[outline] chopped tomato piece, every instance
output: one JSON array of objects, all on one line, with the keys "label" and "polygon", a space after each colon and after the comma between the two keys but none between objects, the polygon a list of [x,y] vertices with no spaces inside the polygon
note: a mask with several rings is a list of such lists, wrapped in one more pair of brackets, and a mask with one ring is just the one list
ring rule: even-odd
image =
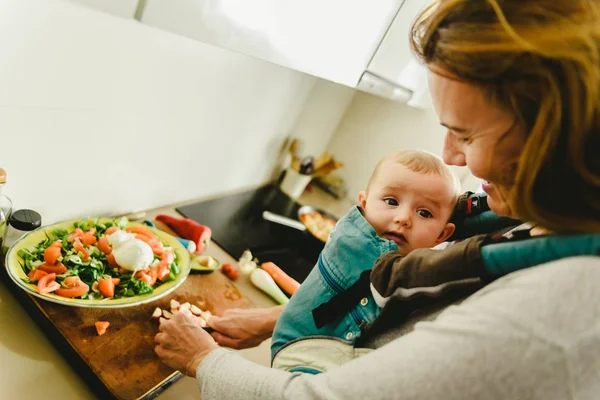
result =
[{"label": "chopped tomato piece", "polygon": [[106,229],[105,234],[107,236],[112,234],[118,231],[120,231],[120,228],[116,227],[113,226]]},{"label": "chopped tomato piece", "polygon": [[175,260],[175,254],[173,250],[166,250],[161,256],[161,261],[163,261],[169,265]]},{"label": "chopped tomato piece", "polygon": [[60,284],[55,281],[57,274],[51,273],[41,277],[37,285],[37,289],[38,293],[43,294],[51,293],[60,288]]},{"label": "chopped tomato piece", "polygon": [[70,238],[66,239],[71,243],[75,242],[78,238],[82,238],[84,234],[84,232],[82,229],[78,228],[76,228],[75,232],[68,237]]},{"label": "chopped tomato piece", "polygon": [[79,277],[75,276],[71,276],[64,279],[63,284],[66,287],[61,287],[55,291],[56,294],[63,297],[79,297],[89,292],[89,286],[82,281]]},{"label": "chopped tomato piece", "polygon": [[74,247],[73,245],[75,251],[80,252],[83,254],[82,260],[84,261],[88,261],[90,257],[90,256],[89,252],[85,249],[81,243],[77,242],[75,242]]},{"label": "chopped tomato piece", "polygon": [[163,261],[161,261],[159,265],[156,268],[157,274],[157,278],[162,281],[166,280],[170,274],[170,269],[168,264],[167,264]]},{"label": "chopped tomato piece", "polygon": [[27,275],[30,280],[33,281],[33,282],[38,281],[43,277],[47,275],[48,273],[42,270],[37,269],[35,270],[31,270]]},{"label": "chopped tomato piece", "polygon": [[157,277],[157,270],[154,268],[152,268],[148,270],[142,270],[137,272],[134,277],[139,280],[145,282],[148,286],[152,287],[156,283]]},{"label": "chopped tomato piece", "polygon": [[106,236],[102,236],[98,241],[97,245],[98,249],[104,253],[105,254],[109,254],[112,252],[112,248],[109,243],[108,239]]},{"label": "chopped tomato piece", "polygon": [[163,247],[162,243],[157,239],[153,238],[149,238],[148,236],[141,234],[137,233],[139,234],[135,234],[136,239],[143,241],[149,245],[152,249],[154,254],[158,255],[162,255],[164,250]]},{"label": "chopped tomato piece", "polygon": [[53,245],[45,249],[44,254],[44,260],[46,264],[50,265],[54,265],[57,261],[57,260],[61,255],[61,247]]},{"label": "chopped tomato piece", "polygon": [[53,273],[59,275],[65,273],[67,270],[66,266],[59,262],[56,262],[54,265],[42,264],[38,267],[38,269],[47,273]]},{"label": "chopped tomato piece", "polygon": [[110,324],[108,321],[97,321],[95,324],[96,329],[99,336],[105,334]]},{"label": "chopped tomato piece", "polygon": [[112,278],[109,277],[105,279],[101,278],[98,279],[98,289],[103,296],[107,298],[112,298],[114,297],[114,293],[115,285],[112,279]]},{"label": "chopped tomato piece", "polygon": [[110,266],[115,267],[119,267],[117,263],[116,262],[114,255],[112,253],[110,254],[106,254],[106,258]]},{"label": "chopped tomato piece", "polygon": [[88,246],[96,244],[97,240],[95,236],[96,229],[94,228],[93,228],[86,232],[85,232],[81,239],[83,245]]}]

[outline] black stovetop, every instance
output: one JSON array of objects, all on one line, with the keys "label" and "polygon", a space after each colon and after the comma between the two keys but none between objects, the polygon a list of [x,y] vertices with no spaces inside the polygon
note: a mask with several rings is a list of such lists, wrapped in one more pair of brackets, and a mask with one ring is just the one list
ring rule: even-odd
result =
[{"label": "black stovetop", "polygon": [[324,245],[308,233],[264,220],[261,213],[266,210],[292,218],[297,220],[297,211],[301,207],[272,184],[254,190],[177,208],[179,213],[204,225],[208,225],[213,230],[212,239],[229,254],[237,260],[247,248],[262,262],[272,261],[292,277],[300,282],[304,280],[314,265]]}]

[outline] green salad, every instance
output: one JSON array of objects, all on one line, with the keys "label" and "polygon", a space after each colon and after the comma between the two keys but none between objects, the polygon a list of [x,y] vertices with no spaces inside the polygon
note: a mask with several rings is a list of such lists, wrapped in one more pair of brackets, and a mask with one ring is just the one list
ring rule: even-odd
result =
[{"label": "green salad", "polygon": [[[23,248],[18,251],[20,265],[26,275],[25,282],[35,284],[39,293],[51,293],[66,297],[93,300],[128,297],[150,293],[162,284],[175,279],[180,272],[175,251],[164,243],[149,229],[139,226],[129,226],[129,222],[125,217],[101,222],[99,218],[78,221],[73,224],[72,229],[58,229],[46,234],[46,239],[31,248]],[[116,236],[128,246],[143,250],[150,255],[144,264],[133,267],[118,263],[119,258],[116,247],[122,245],[115,240]],[[133,258],[139,253],[134,251]],[[121,256],[121,260],[126,260],[125,256]]]}]

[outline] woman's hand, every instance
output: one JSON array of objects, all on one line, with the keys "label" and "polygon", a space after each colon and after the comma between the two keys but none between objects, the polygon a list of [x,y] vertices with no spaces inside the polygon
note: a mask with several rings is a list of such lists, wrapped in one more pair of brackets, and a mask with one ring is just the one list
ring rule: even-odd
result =
[{"label": "woman's hand", "polygon": [[164,363],[171,367],[180,371],[189,376],[195,377],[197,368],[207,355],[213,350],[219,347],[208,333],[197,324],[197,318],[192,315],[189,311],[181,311],[173,315],[171,319],[167,320],[163,318],[160,319],[159,332],[155,337],[156,346],[154,351]]},{"label": "woman's hand", "polygon": [[212,316],[208,321],[208,326],[214,329],[212,336],[220,345],[236,349],[243,349],[257,346],[272,335],[277,320],[282,311],[284,306],[277,306],[269,308],[233,309],[226,310],[222,316]]}]

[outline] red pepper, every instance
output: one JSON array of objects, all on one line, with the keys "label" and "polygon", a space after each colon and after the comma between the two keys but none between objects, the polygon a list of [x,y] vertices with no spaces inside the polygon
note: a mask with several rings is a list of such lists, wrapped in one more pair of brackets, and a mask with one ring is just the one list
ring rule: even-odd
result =
[{"label": "red pepper", "polygon": [[195,221],[188,218],[177,218],[162,214],[158,214],[155,219],[164,223],[182,238],[193,241],[196,245],[196,252],[199,253],[203,252],[210,243],[212,232],[209,226],[202,225]]}]

